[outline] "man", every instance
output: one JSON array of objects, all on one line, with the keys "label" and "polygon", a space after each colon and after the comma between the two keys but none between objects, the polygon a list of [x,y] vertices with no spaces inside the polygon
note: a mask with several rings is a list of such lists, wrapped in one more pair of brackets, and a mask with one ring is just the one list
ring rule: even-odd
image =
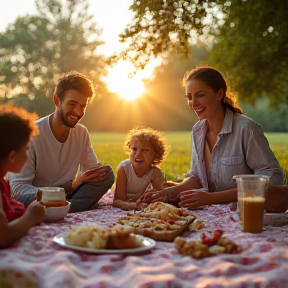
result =
[{"label": "man", "polygon": [[[71,72],[59,79],[54,94],[53,99],[55,106],[55,111],[50,115],[44,117],[36,121],[39,131],[39,136],[32,139],[30,145],[28,152],[28,159],[26,164],[20,174],[9,174],[9,180],[13,197],[24,204],[27,207],[31,201],[35,200],[37,192],[40,187],[51,186],[64,187],[67,200],[71,201],[71,206],[69,212],[76,212],[88,210],[103,196],[112,185],[114,181],[114,174],[111,166],[107,165],[103,166],[99,163],[96,155],[92,147],[89,135],[87,128],[77,122],[84,116],[87,106],[94,98],[94,89],[90,80],[80,73],[75,72]],[[82,174],[78,171],[84,171]]]}]

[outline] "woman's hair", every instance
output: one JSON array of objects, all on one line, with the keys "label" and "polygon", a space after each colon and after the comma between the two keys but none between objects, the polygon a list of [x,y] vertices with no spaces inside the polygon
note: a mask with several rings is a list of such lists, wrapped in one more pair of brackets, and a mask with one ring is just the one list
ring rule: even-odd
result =
[{"label": "woman's hair", "polygon": [[244,114],[242,108],[238,105],[237,100],[237,95],[231,91],[230,90],[224,78],[220,72],[214,68],[202,66],[203,67],[198,67],[194,69],[189,73],[187,77],[184,76],[183,83],[183,85],[186,85],[189,81],[193,79],[197,79],[202,81],[212,88],[215,93],[219,92],[220,89],[223,89],[223,93],[222,104],[227,108],[231,110],[240,114]]},{"label": "woman's hair", "polygon": [[8,156],[11,151],[17,151],[29,142],[30,138],[34,136],[38,135],[38,129],[34,121],[38,118],[38,115],[34,113],[30,113],[24,109],[10,106],[6,105],[0,105],[0,133],[1,137],[0,146],[0,163]]},{"label": "woman's hair", "polygon": [[140,140],[144,140],[149,142],[155,152],[155,158],[152,163],[154,165],[158,165],[164,160],[167,155],[168,151],[168,147],[165,142],[164,137],[162,132],[153,129],[149,127],[140,126],[136,126],[127,133],[127,136],[124,147],[127,152],[129,152],[131,147],[131,144],[132,140],[136,138]]},{"label": "woman's hair", "polygon": [[86,76],[75,71],[72,71],[62,77],[58,80],[54,93],[62,102],[64,99],[64,95],[67,90],[76,90],[81,93],[88,97],[88,102],[91,103],[95,97],[95,93],[94,89],[93,84]]}]

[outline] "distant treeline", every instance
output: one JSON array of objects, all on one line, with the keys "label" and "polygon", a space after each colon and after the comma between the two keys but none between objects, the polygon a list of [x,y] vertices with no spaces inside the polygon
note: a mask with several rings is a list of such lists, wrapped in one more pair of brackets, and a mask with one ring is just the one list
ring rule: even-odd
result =
[{"label": "distant treeline", "polygon": [[[154,79],[146,83],[147,93],[134,101],[130,102],[120,98],[116,95],[108,95],[96,100],[87,110],[86,116],[81,122],[86,125],[90,131],[99,131],[124,132],[130,129],[134,125],[144,125],[165,131],[190,131],[193,125],[197,120],[195,113],[191,111],[184,96],[186,92],[180,83],[183,76],[183,71],[190,69],[187,67],[194,67],[192,63],[183,62],[181,63],[171,63],[157,72]],[[270,107],[269,98],[260,98],[254,105],[240,102],[240,105],[243,109],[245,114],[253,119],[262,126],[265,132],[288,132],[288,106],[285,102],[279,105],[278,109]]]}]

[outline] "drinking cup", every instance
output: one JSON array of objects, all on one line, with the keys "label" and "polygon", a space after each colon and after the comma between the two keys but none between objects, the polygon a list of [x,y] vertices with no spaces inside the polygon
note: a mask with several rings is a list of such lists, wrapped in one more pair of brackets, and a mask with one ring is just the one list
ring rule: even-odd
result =
[{"label": "drinking cup", "polygon": [[265,201],[265,192],[268,186],[270,177],[265,175],[259,175],[249,174],[247,175],[236,175],[232,178],[236,180],[237,185],[238,207],[239,214],[242,222],[243,232],[256,233],[262,232],[263,226],[264,209]]},{"label": "drinking cup", "polygon": [[58,187],[42,187],[38,190],[37,195],[37,201],[41,201],[46,207],[59,207],[67,205],[66,201],[66,197],[64,188]]}]

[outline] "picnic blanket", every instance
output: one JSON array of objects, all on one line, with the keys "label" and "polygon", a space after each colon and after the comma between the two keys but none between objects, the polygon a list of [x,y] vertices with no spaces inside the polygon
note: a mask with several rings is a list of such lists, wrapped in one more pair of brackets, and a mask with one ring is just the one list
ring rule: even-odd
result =
[{"label": "picnic blanket", "polygon": [[223,254],[198,260],[188,256],[182,256],[178,251],[174,243],[158,242],[152,250],[133,254],[98,254],[79,252],[61,247],[52,241],[53,237],[60,233],[69,231],[76,225],[81,225],[89,223],[106,227],[114,225],[120,216],[125,216],[127,212],[111,206],[113,196],[110,192],[101,199],[96,209],[79,213],[71,213],[64,219],[56,223],[44,223],[31,229],[28,234],[9,248],[0,250],[0,287],[107,287],[111,288],[122,287],[146,287],[197,287],[264,287],[283,288],[288,286],[288,218],[286,213],[280,214],[281,221],[275,221],[275,227],[271,216],[265,219],[264,232],[257,234],[243,233],[234,204],[224,205],[214,205],[205,207],[201,210],[189,211],[203,223],[201,230],[186,231],[183,236],[188,239],[198,237],[203,233],[210,233],[217,229],[223,230],[225,236],[240,245],[243,250],[240,254]]}]

